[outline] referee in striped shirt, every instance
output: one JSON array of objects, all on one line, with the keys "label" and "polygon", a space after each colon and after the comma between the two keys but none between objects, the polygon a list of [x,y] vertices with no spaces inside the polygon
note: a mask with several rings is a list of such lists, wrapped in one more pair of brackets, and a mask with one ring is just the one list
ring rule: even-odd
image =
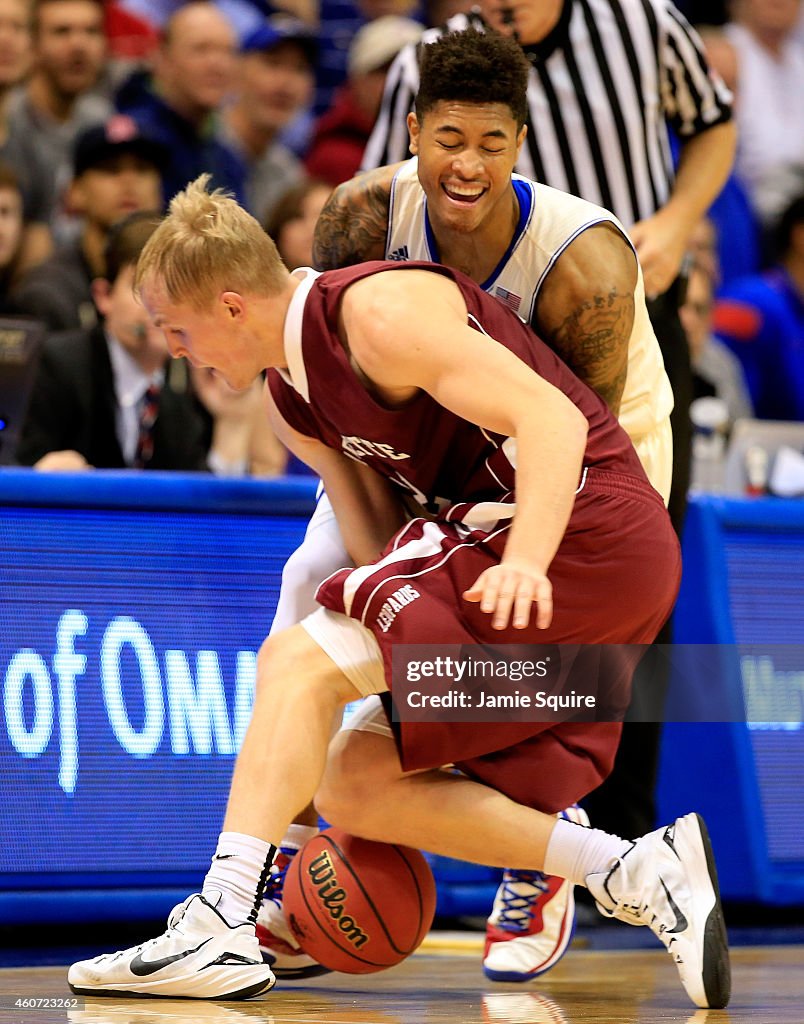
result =
[{"label": "referee in striped shirt", "polygon": [[[574,194],[611,210],[630,232],[642,266],[651,315],[673,389],[674,479],[669,510],[678,528],[681,521],[689,479],[691,373],[686,339],[676,313],[684,285],[679,276],[692,230],[718,194],[731,169],[736,144],[728,90],[707,68],[699,37],[669,0],[513,0],[505,6],[498,0],[481,0],[480,6],[447,21],[450,31],[489,27],[516,36],[532,66],[528,92],[528,133],[515,170],[533,179]],[[408,158],[407,118],[418,87],[418,45],[403,48],[389,72],[381,111],[364,156],[363,170]],[[677,175],[673,172],[668,123],[679,140],[681,152]],[[426,31],[421,43],[432,42],[444,29]]]},{"label": "referee in striped shirt", "polygon": [[[491,28],[516,37],[530,62],[528,131],[516,171],[610,209],[628,229],[642,264],[648,307],[676,400],[671,420],[674,442],[673,486],[668,510],[679,533],[689,481],[692,380],[688,344],[677,313],[685,286],[682,269],[691,233],[720,191],[732,167],[736,140],[728,90],[707,67],[700,38],[669,0],[482,0],[477,8],[425,33],[419,46],[403,48],[389,70],[380,114],[364,155],[363,170],[408,158],[407,116],[418,88],[418,49],[445,31]],[[654,827],[653,799],[660,725],[646,720],[626,727],[612,776],[586,805],[593,820],[627,838]],[[635,705],[651,694],[641,712],[653,718],[650,702],[661,701],[662,656],[660,647],[643,660],[645,688],[635,679]],[[668,127],[675,134],[681,151],[677,169],[674,173]],[[669,629],[656,642],[669,643]]]}]

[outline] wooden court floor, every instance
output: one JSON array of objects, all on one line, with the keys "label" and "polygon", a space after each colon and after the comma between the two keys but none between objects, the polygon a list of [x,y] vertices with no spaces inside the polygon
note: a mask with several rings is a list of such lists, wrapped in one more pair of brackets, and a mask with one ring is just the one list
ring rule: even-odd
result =
[{"label": "wooden court floor", "polygon": [[727,1011],[694,1011],[678,981],[675,968],[664,951],[573,951],[536,987],[493,984],[483,979],[476,956],[417,954],[395,969],[363,978],[336,975],[279,987],[259,999],[240,1003],[210,1003],[187,1000],[132,999],[128,998],[85,999],[77,1009],[14,1009],[15,999],[69,999],[64,968],[0,969],[0,1024],[258,1024],[668,1024],[804,1024],[804,946],[740,948],[733,951],[734,995]]}]

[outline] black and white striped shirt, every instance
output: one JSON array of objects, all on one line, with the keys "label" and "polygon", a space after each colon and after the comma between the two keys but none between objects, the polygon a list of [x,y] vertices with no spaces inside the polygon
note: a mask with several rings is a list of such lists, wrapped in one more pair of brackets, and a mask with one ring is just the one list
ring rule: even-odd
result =
[{"label": "black and white striped shirt", "polygon": [[[668,124],[683,141],[731,118],[730,93],[708,68],[699,37],[670,0],[566,0],[558,24],[542,42],[523,47],[532,64],[528,88],[528,134],[515,169],[523,175],[610,209],[627,227],[655,213],[669,198],[673,177]],[[404,159],[409,155],[406,119],[419,85],[418,47],[408,46],[400,52],[389,72],[381,111],[364,156],[363,170]],[[480,14],[475,11],[454,16],[445,26],[452,31],[485,27]],[[445,29],[430,29],[421,42],[433,42]]]}]

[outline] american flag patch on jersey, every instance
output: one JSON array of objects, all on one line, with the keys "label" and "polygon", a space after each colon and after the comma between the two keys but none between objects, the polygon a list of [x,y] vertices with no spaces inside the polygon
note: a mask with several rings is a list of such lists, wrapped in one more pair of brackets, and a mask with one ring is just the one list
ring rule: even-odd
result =
[{"label": "american flag patch on jersey", "polygon": [[509,308],[517,314],[521,303],[521,297],[510,291],[498,285],[495,289],[495,295]]}]

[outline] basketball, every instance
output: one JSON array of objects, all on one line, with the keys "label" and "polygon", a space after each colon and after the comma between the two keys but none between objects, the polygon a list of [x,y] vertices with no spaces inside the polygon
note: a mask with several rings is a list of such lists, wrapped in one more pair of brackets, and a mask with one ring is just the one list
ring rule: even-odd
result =
[{"label": "basketball", "polygon": [[421,853],[414,849],[356,838],[336,828],[329,828],[318,834],[303,847],[289,868],[284,886],[283,906],[287,921],[297,941],[307,954],[329,969],[351,974],[366,974],[380,971],[400,963],[418,947],[432,924],[436,900],[435,883],[430,867]]}]

